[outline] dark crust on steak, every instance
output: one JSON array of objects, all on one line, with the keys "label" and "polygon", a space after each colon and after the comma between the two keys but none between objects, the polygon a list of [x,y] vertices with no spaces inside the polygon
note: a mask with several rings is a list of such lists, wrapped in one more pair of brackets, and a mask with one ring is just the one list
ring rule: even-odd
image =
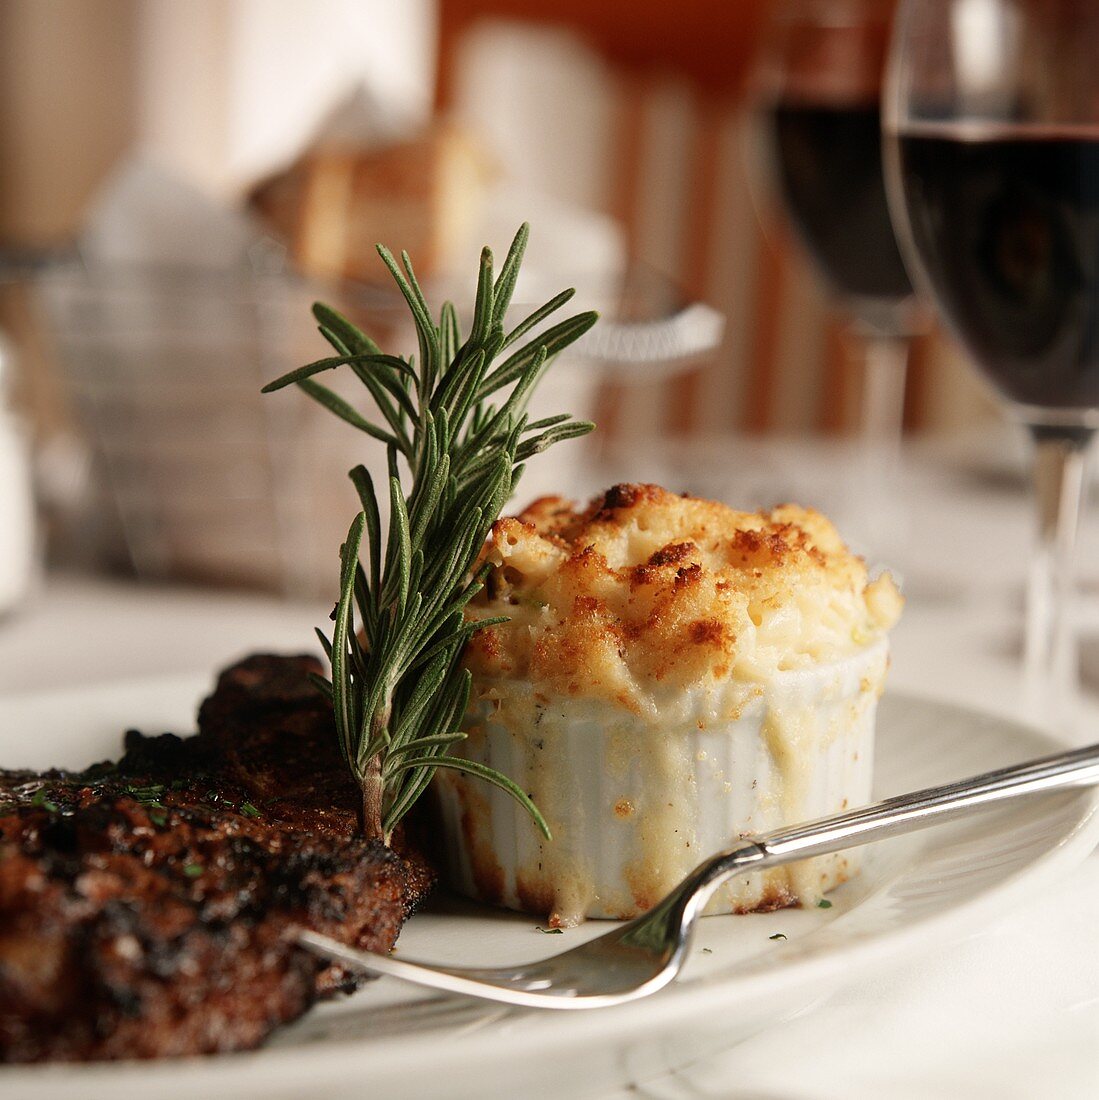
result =
[{"label": "dark crust on steak", "polygon": [[260,655],[228,668],[200,710],[198,737],[126,735],[123,759],[79,773],[0,772],[0,1060],[11,1062],[135,1058],[242,1050],[260,1045],[275,1027],[301,1016],[318,997],[353,988],[357,980],[295,946],[286,934],[292,925],[306,926],[367,950],[385,952],[433,883],[434,873],[421,854],[398,842],[395,851],[356,836],[356,790],[338,756],[330,708],[307,679],[319,666],[311,659]]}]

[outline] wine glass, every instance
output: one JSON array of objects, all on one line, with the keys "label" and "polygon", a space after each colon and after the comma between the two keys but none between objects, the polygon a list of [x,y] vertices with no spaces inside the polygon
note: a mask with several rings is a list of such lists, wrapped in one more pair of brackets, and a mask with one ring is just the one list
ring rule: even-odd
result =
[{"label": "wine glass", "polygon": [[852,329],[865,354],[859,433],[863,452],[861,492],[855,521],[876,552],[899,528],[895,501],[891,502],[888,482],[895,471],[903,425],[905,381],[910,339],[920,328],[921,315],[895,238],[888,208],[881,153],[881,91],[894,6],[887,0],[788,0],[774,7],[756,80],[757,127],[762,137],[769,176],[806,255]]},{"label": "wine glass", "polygon": [[1034,713],[1061,729],[1071,729],[1078,676],[1076,641],[1069,619],[1072,592],[1072,556],[1084,482],[1086,452],[1099,421],[1099,5],[1093,0],[906,0],[898,15],[885,100],[885,140],[887,171],[900,237],[914,274],[970,356],[1003,396],[1034,441],[1040,531],[1028,588],[1025,655],[1027,702]]}]

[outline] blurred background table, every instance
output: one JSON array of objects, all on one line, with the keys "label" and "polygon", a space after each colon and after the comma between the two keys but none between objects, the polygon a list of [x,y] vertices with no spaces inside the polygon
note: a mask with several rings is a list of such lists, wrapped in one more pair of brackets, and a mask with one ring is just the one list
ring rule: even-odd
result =
[{"label": "blurred background table", "polygon": [[[960,940],[936,944],[933,953],[853,976],[849,987],[795,1019],[769,1029],[719,1058],[615,1096],[814,1097],[1092,1097],[1099,1091],[1099,1064],[1093,1055],[1099,1032],[1099,946],[1093,927],[1099,908],[1099,855],[1094,857],[1053,889]],[[978,451],[923,444],[905,451],[896,488],[898,540],[910,579],[908,606],[895,635],[891,688],[929,695],[1008,715],[1017,715],[1021,593],[1031,519],[1021,469],[987,463]],[[161,587],[70,575],[48,576],[24,611],[0,625],[0,693],[19,693],[137,678],[208,672],[251,650],[298,651],[312,647],[312,628],[329,610],[323,603],[191,588]],[[588,471],[590,491],[621,478],[657,477],[670,486],[694,488],[744,504],[791,495],[843,515],[858,474],[857,455],[841,444],[772,441],[730,443],[665,443],[610,454],[602,466]],[[1081,728],[1089,737],[1099,728],[1099,608],[1081,601],[1087,693]],[[1084,586],[1099,579],[1087,570],[1099,557],[1099,521],[1084,529]]]}]

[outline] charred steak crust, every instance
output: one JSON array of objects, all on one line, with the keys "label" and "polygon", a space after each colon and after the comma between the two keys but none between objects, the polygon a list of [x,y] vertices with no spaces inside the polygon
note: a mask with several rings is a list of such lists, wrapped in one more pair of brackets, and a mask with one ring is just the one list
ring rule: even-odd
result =
[{"label": "charred steak crust", "polygon": [[320,666],[310,658],[258,655],[227,669],[200,711],[197,737],[126,735],[123,759],[78,773],[0,772],[0,1061],[136,1058],[241,1050],[257,1046],[279,1025],[297,1018],[319,998],[357,984],[347,973],[319,962],[289,941],[287,929],[301,924],[369,950],[389,951],[402,925],[431,887],[435,872],[409,844],[394,851],[356,836],[355,795],[334,743],[331,710],[307,679]]}]

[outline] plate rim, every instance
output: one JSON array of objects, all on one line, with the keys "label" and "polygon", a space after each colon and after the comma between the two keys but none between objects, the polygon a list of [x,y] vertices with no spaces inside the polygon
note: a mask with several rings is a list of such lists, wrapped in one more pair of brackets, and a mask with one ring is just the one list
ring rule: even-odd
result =
[{"label": "plate rim", "polygon": [[[616,1034],[661,1028],[725,1008],[746,997],[782,995],[792,985],[817,989],[831,976],[842,974],[836,988],[848,986],[875,964],[909,957],[938,933],[967,921],[987,923],[989,911],[1002,909],[1005,896],[1048,883],[1085,858],[1099,840],[1099,788],[1079,789],[1072,803],[1071,824],[1043,852],[1025,861],[1017,871],[934,913],[810,957],[740,977],[719,974],[690,984],[674,985],[643,1001],[604,1011],[555,1013],[552,1037],[530,1027],[513,1030],[508,1039],[508,1056],[517,1057],[556,1041],[579,1042],[578,1048],[613,1042]],[[143,1075],[179,1090],[226,1089],[240,1095],[241,1087],[262,1082],[262,1077],[292,1085],[301,1075],[301,1087],[345,1084],[352,1073],[360,1086],[406,1068],[409,1052],[430,1038],[416,1032],[387,1034],[381,1043],[329,1038],[287,1047],[261,1047],[256,1051],[145,1061],[0,1066],[0,1092],[34,1088],[44,1098],[71,1087],[78,1074],[82,1088],[109,1091],[132,1084]],[[889,690],[890,705],[934,709],[953,714],[956,720],[992,723],[1032,742],[1036,755],[1065,748],[1065,741],[1049,731],[997,712],[916,691]],[[142,676],[75,686],[64,691],[67,698],[91,692],[101,699],[118,692],[123,703],[126,692],[157,685],[182,694],[210,678],[191,673]],[[56,697],[56,692],[34,691],[0,694],[0,745],[5,704],[28,707]],[[479,1031],[491,1036],[493,1022],[507,1016],[537,1015],[539,1010],[503,1010]],[[462,1064],[480,1053],[463,1045],[459,1049]],[[797,939],[776,949],[776,954],[794,950]],[[604,1027],[583,1026],[601,1018]],[[925,848],[914,848],[913,859]]]}]

